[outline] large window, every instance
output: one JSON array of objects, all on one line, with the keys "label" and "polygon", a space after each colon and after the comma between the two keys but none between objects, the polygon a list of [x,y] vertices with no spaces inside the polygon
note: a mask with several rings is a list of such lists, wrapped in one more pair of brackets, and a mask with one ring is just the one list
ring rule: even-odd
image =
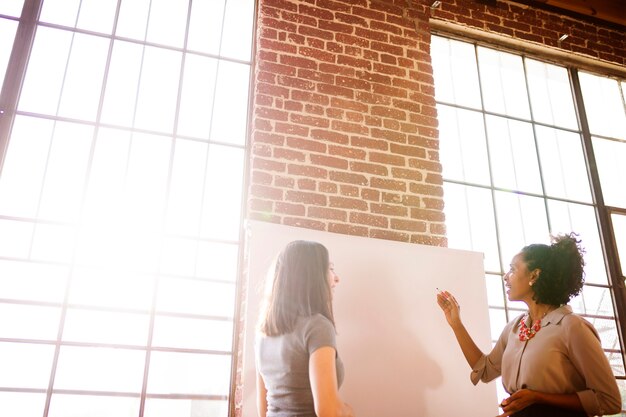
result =
[{"label": "large window", "polygon": [[[436,90],[445,196],[445,209],[449,246],[484,252],[492,337],[494,343],[507,321],[524,311],[525,303],[507,301],[502,278],[513,255],[527,243],[549,243],[549,235],[574,231],[578,233],[586,250],[586,281],[582,294],[571,301],[572,308],[592,323],[600,333],[601,342],[626,400],[626,383],[619,324],[620,300],[616,299],[614,289],[622,283],[626,256],[626,196],[624,192],[626,151],[625,82],[595,74],[573,70],[516,54],[434,35],[431,46]],[[618,251],[622,267],[614,262]]]},{"label": "large window", "polygon": [[18,417],[98,416],[103,417],[227,416],[232,384],[233,328],[236,317],[237,268],[240,256],[247,118],[254,0],[4,0],[0,2],[0,80],[4,80],[0,104],[0,415]]}]

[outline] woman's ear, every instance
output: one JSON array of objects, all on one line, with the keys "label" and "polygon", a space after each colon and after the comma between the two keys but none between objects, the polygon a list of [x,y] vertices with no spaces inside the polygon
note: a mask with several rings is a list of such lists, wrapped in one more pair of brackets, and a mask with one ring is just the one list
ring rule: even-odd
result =
[{"label": "woman's ear", "polygon": [[539,268],[537,268],[531,272],[531,275],[529,283],[532,286],[536,281],[540,275],[541,271]]}]

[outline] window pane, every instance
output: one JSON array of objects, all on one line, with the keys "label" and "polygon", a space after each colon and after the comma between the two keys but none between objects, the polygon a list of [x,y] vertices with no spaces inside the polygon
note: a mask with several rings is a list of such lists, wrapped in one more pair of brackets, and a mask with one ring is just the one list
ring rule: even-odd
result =
[{"label": "window pane", "polygon": [[[124,210],[123,192],[125,187],[126,174],[131,140],[131,132],[122,130],[100,128],[98,134],[89,174],[89,182],[83,212],[84,227],[83,239],[92,241],[95,245],[100,246],[103,241],[97,242],[98,236],[90,236],[90,234],[106,235],[113,228],[121,222]],[[93,252],[92,255],[99,257],[98,253]],[[84,263],[89,261],[81,259],[80,262]]]},{"label": "window pane", "polygon": [[172,140],[170,137],[144,134],[134,134],[132,139],[126,178],[124,199],[127,206],[128,224],[123,226],[139,231],[156,230],[152,229],[161,225],[164,211]]},{"label": "window pane", "polygon": [[530,114],[523,63],[520,56],[502,52],[482,47],[477,47],[481,84],[484,102],[484,108],[489,111],[516,117],[530,119]]},{"label": "window pane", "polygon": [[54,386],[57,389],[91,390],[140,393],[141,391],[145,361],[145,351],[104,348],[92,348],[61,346]]},{"label": "window pane", "polygon": [[[204,197],[201,231],[202,236],[234,241],[238,239],[240,228],[241,203],[243,183],[244,153],[243,149],[213,145],[209,147],[208,167]],[[228,177],[228,182],[222,179]]]},{"label": "window pane", "polygon": [[622,276],[626,276],[626,216],[615,213],[611,213],[611,220],[615,239],[617,247],[621,270]]},{"label": "window pane", "polygon": [[[8,343],[0,342],[0,373],[0,386],[4,387],[19,388],[32,388],[47,389],[48,386],[54,353],[54,346],[52,345],[17,343]],[[4,405],[0,400],[0,410],[2,410]],[[4,393],[0,392],[1,399]],[[14,414],[2,414],[12,416]]]},{"label": "window pane", "polygon": [[207,143],[178,139],[175,146],[170,188],[167,218],[167,230],[171,233],[197,236],[199,227],[202,210],[203,191],[205,183],[209,147]]},{"label": "window pane", "polygon": [[246,124],[248,108],[249,66],[241,64],[224,61],[220,61],[217,71],[217,81],[215,95],[215,102],[220,104],[213,107],[213,112],[211,132],[211,140],[221,142],[244,145],[246,140]]},{"label": "window pane", "polygon": [[183,48],[189,3],[188,1],[151,0],[150,4],[149,19],[147,37],[148,42]]},{"label": "window pane", "polygon": [[138,40],[145,40],[149,14],[150,0],[135,0],[131,1],[122,1],[116,28],[116,35],[120,37],[125,37]]},{"label": "window pane", "polygon": [[624,184],[626,184],[626,171],[624,168],[624,161],[626,161],[626,142],[620,142],[593,137],[592,142],[600,179],[605,204],[613,206],[626,208],[626,194],[624,191]]},{"label": "window pane", "polygon": [[618,82],[612,79],[582,72],[580,72],[579,77],[588,120],[591,133],[597,135],[612,137],[620,139],[626,139],[626,112],[623,99],[620,91]]},{"label": "window pane", "polygon": [[228,401],[217,401],[190,399],[161,399],[147,398],[145,405],[144,417],[169,417],[173,416],[212,417],[227,417],[228,413]]},{"label": "window pane", "polygon": [[584,157],[581,138],[579,134],[540,126],[535,126],[545,190],[547,195],[592,203],[591,192]]},{"label": "window pane", "polygon": [[[141,70],[143,51],[143,47],[139,45],[127,42],[119,41],[115,41],[112,53],[110,67],[108,75],[101,119],[103,123],[107,123],[127,127],[133,126],[138,87]],[[124,4],[135,3],[126,1]]]},{"label": "window pane", "polygon": [[490,323],[491,339],[494,341],[498,340],[499,336],[500,336],[501,330],[507,323],[505,311],[501,309],[494,309],[490,308],[489,311]]},{"label": "window pane", "polygon": [[23,258],[25,259],[29,257],[31,242],[34,226],[32,223],[0,219],[0,256],[12,258]]},{"label": "window pane", "polygon": [[505,265],[509,264],[510,259],[526,245],[532,243],[549,243],[549,231],[547,223],[547,218],[543,199],[511,193],[500,192],[496,191],[496,209],[499,233],[501,241],[501,248]]},{"label": "window pane", "polygon": [[606,319],[602,318],[586,317],[589,322],[592,323],[598,332],[604,349],[620,349],[616,326],[615,319]]},{"label": "window pane", "polygon": [[46,395],[44,394],[25,393],[15,392],[0,392],[0,415],[4,415],[14,417],[26,417],[39,416],[43,415],[45,405]]},{"label": "window pane", "polygon": [[139,397],[134,398],[118,397],[75,395],[54,394],[51,401],[48,417],[90,416],[91,417],[135,417],[139,415],[140,401]]},{"label": "window pane", "polygon": [[437,108],[438,113],[440,145],[440,152],[444,178],[454,180],[485,185],[490,185],[489,167],[483,118],[482,113],[465,110],[439,104]]},{"label": "window pane", "polygon": [[39,26],[36,35],[29,61],[18,107],[19,110],[50,115],[56,115],[69,53],[73,36],[71,32]]},{"label": "window pane", "polygon": [[0,4],[0,14],[4,14],[9,16],[18,17],[21,15],[22,8],[25,0],[3,0]]},{"label": "window pane", "polygon": [[[0,18],[0,80],[4,80],[6,72],[8,61],[9,60],[15,36],[17,30],[18,22]],[[1,12],[2,6],[0,6],[0,14]],[[2,89],[2,85],[0,85],[0,90]]]},{"label": "window pane", "polygon": [[0,320],[0,335],[5,338],[22,339],[56,340],[58,331],[61,311],[60,307],[50,307],[0,303],[0,317],[6,318],[11,316],[11,320]]},{"label": "window pane", "polygon": [[585,250],[584,261],[585,259],[585,279],[587,283],[592,283],[608,285],[608,277],[604,260],[598,227],[596,221],[595,211],[592,206],[588,206],[562,202],[552,200],[548,200],[548,207],[551,229],[552,234],[568,233],[573,232],[578,234],[582,246]]},{"label": "window pane", "polygon": [[237,274],[238,250],[238,246],[234,244],[218,243],[203,241],[199,242],[196,270],[196,276],[220,281],[235,282]]},{"label": "window pane", "polygon": [[[35,217],[37,212],[50,144],[53,132],[54,122],[47,120],[21,116],[17,116],[14,123],[13,130],[11,135],[0,181],[0,213],[8,216],[29,217]],[[0,243],[2,240],[2,234],[0,234]],[[0,250],[0,255],[4,254]]]},{"label": "window pane", "polygon": [[495,186],[513,190],[537,193],[542,193],[541,182],[533,131],[532,124],[494,116],[487,116],[486,120],[493,180]]},{"label": "window pane", "polygon": [[194,0],[192,3],[192,8],[189,28],[188,43],[188,49],[214,55],[218,55],[220,50],[224,11],[226,0],[219,1],[209,0]]},{"label": "window pane", "polygon": [[71,260],[75,245],[75,229],[71,227],[49,224],[40,223],[35,226],[31,251],[31,258],[35,260],[58,262],[70,262]]},{"label": "window pane", "polygon": [[138,310],[149,311],[152,304],[154,281],[154,277],[122,270],[108,269],[90,269],[77,267],[74,272],[69,297],[70,303],[94,306],[117,308],[132,308]]},{"label": "window pane", "polygon": [[446,202],[445,209],[448,243],[449,247],[453,248],[483,252],[485,257],[484,262],[486,271],[499,272],[500,268],[495,226],[493,203],[490,190],[480,188],[444,183],[444,193]]},{"label": "window pane", "polygon": [[173,312],[193,314],[198,314],[231,318],[234,312],[233,304],[235,293],[235,288],[233,284],[226,284],[210,282],[192,279],[176,278],[162,278],[159,285],[159,292],[157,302],[157,307],[159,311],[166,312]]},{"label": "window pane", "polygon": [[148,393],[183,394],[228,395],[230,382],[230,369],[231,355],[213,355],[178,353],[153,352],[151,356],[151,365],[147,389]]},{"label": "window pane", "polygon": [[1,297],[6,299],[48,302],[55,302],[59,303],[63,302],[66,289],[69,268],[61,266],[5,260],[0,260],[0,291]]},{"label": "window pane", "polygon": [[232,345],[233,325],[232,321],[218,321],[202,319],[183,318],[160,316],[155,317],[155,324],[152,345],[156,347],[167,347],[212,350],[228,352],[232,349]]},{"label": "window pane", "polygon": [[573,307],[574,312],[585,315],[596,315],[614,317],[613,305],[609,289],[592,286],[584,286],[583,291],[577,296],[572,299],[569,304]]},{"label": "window pane", "polygon": [[99,343],[121,344],[142,346],[146,344],[148,339],[149,319],[148,314],[133,314],[110,312],[96,311],[77,308],[68,308],[64,324],[63,337],[63,341]]},{"label": "window pane", "polygon": [[[82,29],[109,34],[112,34],[113,24],[118,2],[117,0],[81,0],[80,11],[76,27]],[[64,0],[56,0],[60,2]]]},{"label": "window pane", "polygon": [[110,34],[112,30],[118,0],[44,0],[40,17],[40,21],[50,23],[79,28],[85,30]]},{"label": "window pane", "polygon": [[577,129],[578,127],[571,87],[569,81],[569,76],[566,68],[529,59],[525,59],[531,104],[534,120],[544,123],[572,129]]},{"label": "window pane", "polygon": [[46,173],[40,203],[39,217],[59,221],[77,221],[79,215],[91,146],[93,139],[93,126],[57,122],[55,127],[46,165]]},{"label": "window pane", "polygon": [[220,56],[247,61],[251,60],[252,31],[254,27],[254,6],[255,2],[250,0],[230,0],[225,2],[226,6],[226,10],[224,16],[224,24],[220,48]]},{"label": "window pane", "polygon": [[486,285],[487,291],[488,305],[492,307],[504,307],[505,305],[504,299],[505,295],[503,284],[503,280],[502,276],[498,275],[487,274],[485,278],[486,278]]},{"label": "window pane", "polygon": [[105,66],[109,45],[109,40],[100,37],[78,34],[74,34],[68,60],[58,114],[65,117],[95,121],[99,103]]},{"label": "window pane", "polygon": [[39,20],[42,22],[51,23],[70,27],[74,27],[81,1],[82,0],[45,0],[43,3]]},{"label": "window pane", "polygon": [[195,263],[197,255],[197,241],[192,239],[184,238],[170,238],[166,237],[164,240],[164,245],[161,264],[161,272],[165,274],[184,276],[194,276]]},{"label": "window pane", "polygon": [[205,139],[209,138],[212,117],[215,92],[218,61],[213,59],[192,54],[187,54],[185,60],[184,76],[178,124],[178,134]]},{"label": "window pane", "polygon": [[481,103],[475,52],[474,46],[468,43],[432,36],[431,55],[433,70],[435,74],[435,94],[438,101],[480,109]]},{"label": "window pane", "polygon": [[137,105],[135,124],[137,128],[169,133],[173,132],[175,111],[177,102],[178,85],[180,76],[181,53],[152,47],[146,47],[143,58]]}]

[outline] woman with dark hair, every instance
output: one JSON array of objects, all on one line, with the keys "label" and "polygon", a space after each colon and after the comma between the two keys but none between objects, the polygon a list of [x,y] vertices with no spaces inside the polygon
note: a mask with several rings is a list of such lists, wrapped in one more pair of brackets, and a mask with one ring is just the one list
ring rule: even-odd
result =
[{"label": "woman with dark hair", "polygon": [[588,321],[573,313],[567,302],[581,291],[584,281],[584,268],[583,252],[576,234],[555,236],[551,245],[533,244],[525,247],[513,257],[509,271],[503,276],[509,301],[524,301],[529,310],[508,323],[490,353],[484,355],[474,342],[461,321],[459,303],[447,290],[437,295],[437,301],[454,333],[467,361],[472,368],[471,381],[476,385],[478,381],[487,382],[501,376],[505,390],[511,395],[500,404],[503,412],[500,416],[531,417],[578,417],[619,413],[621,409],[621,400],[617,384],[601,345],[598,333]]},{"label": "woman with dark hair", "polygon": [[332,305],[332,292],[339,280],[330,261],[327,249],[319,243],[308,241],[295,241],[288,244],[278,257],[271,285],[271,290],[260,318],[259,327],[255,343],[255,358],[257,373],[257,404],[259,417],[354,417],[353,409],[339,398],[338,389],[343,379],[343,365],[337,353],[335,337],[335,328]]}]

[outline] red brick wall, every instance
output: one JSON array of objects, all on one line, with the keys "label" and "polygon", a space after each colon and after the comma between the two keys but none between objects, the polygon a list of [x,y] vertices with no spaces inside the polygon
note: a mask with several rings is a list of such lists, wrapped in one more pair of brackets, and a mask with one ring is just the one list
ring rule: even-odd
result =
[{"label": "red brick wall", "polygon": [[429,32],[427,22],[429,8],[410,1],[316,1],[262,0],[259,5],[252,135],[251,179],[248,214],[253,219],[347,234],[442,246],[446,245],[443,209],[441,167],[439,162],[433,80],[429,54]]}]

